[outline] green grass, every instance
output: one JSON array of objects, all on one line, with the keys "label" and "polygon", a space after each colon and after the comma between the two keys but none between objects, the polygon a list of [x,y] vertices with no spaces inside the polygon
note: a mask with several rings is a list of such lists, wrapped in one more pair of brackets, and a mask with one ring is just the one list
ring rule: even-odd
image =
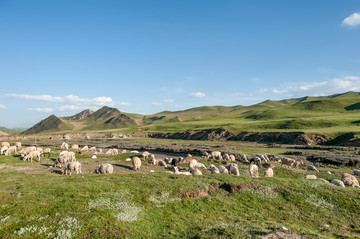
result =
[{"label": "green grass", "polygon": [[[149,166],[145,163],[139,173],[126,168],[131,164],[123,160],[133,154],[110,156],[101,155],[95,160],[90,155],[76,155],[83,167],[83,174],[68,176],[58,174],[58,169],[48,167],[51,161],[45,157],[40,163],[36,162],[30,163],[21,161],[18,157],[0,156],[0,238],[71,238],[66,235],[78,238],[217,238],[258,238],[263,235],[274,233],[274,229],[279,226],[285,226],[290,229],[290,234],[300,235],[304,238],[320,238],[359,237],[360,222],[358,218],[358,209],[360,205],[360,196],[359,189],[349,188],[340,188],[315,180],[303,180],[304,175],[308,173],[302,169],[290,169],[283,167],[275,167],[275,178],[248,178],[247,165],[240,165],[240,177],[228,175],[212,175],[205,171],[203,176],[188,176],[168,174],[165,169],[155,166]],[[115,165],[115,173],[111,175],[96,175],[90,173],[98,163],[109,162]],[[251,152],[268,151],[260,145],[250,143],[238,148]],[[314,173],[329,180],[335,178],[340,179],[340,175],[331,175],[324,173]],[[199,192],[207,192],[207,196],[197,198],[184,196],[190,192],[195,195]],[[351,169],[320,167],[320,170],[348,171]],[[238,192],[230,193],[228,189],[229,184],[239,188]],[[61,151],[54,149],[53,158]],[[204,161],[206,166],[216,161]],[[152,169],[156,173],[147,173]],[[331,227],[325,228],[325,223]]]}]

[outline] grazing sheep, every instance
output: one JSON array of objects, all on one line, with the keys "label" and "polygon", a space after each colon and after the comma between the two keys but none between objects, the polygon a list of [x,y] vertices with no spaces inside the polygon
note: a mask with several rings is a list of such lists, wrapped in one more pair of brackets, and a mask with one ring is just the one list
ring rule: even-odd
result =
[{"label": "grazing sheep", "polygon": [[141,166],[141,161],[139,157],[133,157],[131,158],[132,164],[133,166],[135,171],[139,170]]},{"label": "grazing sheep", "polygon": [[8,142],[2,142],[1,145],[1,147],[4,147],[5,146],[9,148],[10,147],[10,143]]},{"label": "grazing sheep", "polygon": [[183,160],[183,158],[181,157],[177,158],[173,158],[173,161],[172,159],[171,164],[175,167],[177,167],[180,163],[181,165],[181,163]]},{"label": "grazing sheep", "polygon": [[80,151],[81,152],[88,152],[89,151],[89,147],[87,146],[85,146],[81,148]]},{"label": "grazing sheep", "polygon": [[262,166],[261,158],[256,156],[255,157],[250,159],[250,164],[253,163],[259,167],[263,167]]},{"label": "grazing sheep", "polygon": [[5,155],[11,155],[13,153],[18,154],[17,149],[17,147],[15,146],[12,146],[8,147],[9,148],[5,151]]},{"label": "grazing sheep", "polygon": [[353,187],[359,187],[359,183],[355,176],[352,175],[347,173],[343,173],[342,176],[342,177],[341,181],[346,185]]},{"label": "grazing sheep", "polygon": [[127,150],[121,150],[121,154],[123,154],[127,153]]},{"label": "grazing sheep", "polygon": [[0,155],[3,155],[4,153],[8,148],[7,146],[3,146],[0,151]]},{"label": "grazing sheep", "polygon": [[69,145],[65,142],[63,142],[60,148],[63,149],[69,150],[67,149],[69,149]]},{"label": "grazing sheep", "polygon": [[319,180],[326,183],[331,183],[329,181],[322,178],[318,178],[318,180]]},{"label": "grazing sheep", "polygon": [[63,157],[59,156],[60,157],[56,158],[55,163],[54,161],[53,167],[57,167],[61,168],[61,165],[64,164],[68,163],[69,162],[69,158],[67,157],[61,156]]},{"label": "grazing sheep", "polygon": [[212,174],[219,174],[220,173],[219,169],[214,165],[212,164],[211,163],[210,167],[209,171],[210,170]]},{"label": "grazing sheep", "polygon": [[192,158],[192,155],[191,154],[187,154],[186,158],[187,157],[188,158]]},{"label": "grazing sheep", "polygon": [[344,187],[345,187],[344,183],[342,181],[335,179],[334,179],[330,182],[333,184],[337,186]]},{"label": "grazing sheep", "polygon": [[231,160],[230,159],[230,158],[229,154],[225,153],[223,156],[223,159],[227,161]]},{"label": "grazing sheep", "polygon": [[64,174],[68,175],[68,172],[71,177],[71,171],[76,171],[77,174],[82,173],[81,170],[81,163],[74,161],[76,162],[69,162],[65,164],[67,165],[63,168],[62,173],[62,174],[66,173]]},{"label": "grazing sheep", "polygon": [[295,161],[294,167],[295,166],[297,168],[299,168],[299,166],[304,164],[303,160],[299,160],[301,161]]},{"label": "grazing sheep", "polygon": [[242,161],[249,162],[248,158],[246,154],[240,154],[240,158]]},{"label": "grazing sheep", "polygon": [[240,176],[240,174],[237,166],[232,166],[234,165],[230,166],[229,170],[229,174],[232,174],[236,176]]},{"label": "grazing sheep", "polygon": [[190,176],[193,174],[190,172],[180,172],[178,168],[179,167],[174,167],[173,171],[174,169],[174,174],[180,174]]},{"label": "grazing sheep", "polygon": [[106,153],[104,154],[109,155],[118,155],[118,149],[112,148],[113,149],[108,149]]},{"label": "grazing sheep", "polygon": [[22,147],[22,143],[20,142],[15,142],[15,144],[14,144],[17,148],[21,148]]},{"label": "grazing sheep", "polygon": [[258,177],[258,166],[254,164],[250,164],[249,167],[249,172],[251,177],[255,177],[254,176]]},{"label": "grazing sheep", "polygon": [[42,155],[43,150],[44,149],[40,147],[36,147],[36,151],[39,151]]},{"label": "grazing sheep", "polygon": [[212,151],[211,153],[211,157],[214,159],[222,160],[222,156],[220,151]]},{"label": "grazing sheep", "polygon": [[191,174],[194,175],[203,175],[201,171],[197,168],[195,168],[195,169],[190,171]]},{"label": "grazing sheep", "polygon": [[46,153],[48,156],[49,157],[50,157],[51,149],[49,148],[46,148],[44,149],[43,150],[41,153],[45,158]]},{"label": "grazing sheep", "polygon": [[229,155],[229,160],[232,161],[236,161],[236,159],[234,155]]},{"label": "grazing sheep", "polygon": [[235,166],[233,167],[237,167],[239,166],[235,163],[229,163],[225,165],[225,168],[229,170],[230,170],[230,167]]},{"label": "grazing sheep", "polygon": [[311,165],[309,165],[307,169],[308,171],[312,171],[319,172],[319,171],[315,166]]},{"label": "grazing sheep", "polygon": [[296,161],[293,159],[285,157],[281,157],[281,164],[284,165],[291,167],[293,167]]},{"label": "grazing sheep", "polygon": [[100,164],[102,165],[98,165],[95,170],[94,173],[101,174],[112,174],[113,172],[113,165],[109,164]]},{"label": "grazing sheep", "polygon": [[98,148],[95,152],[95,154],[99,154],[103,153],[102,149]]},{"label": "grazing sheep", "polygon": [[256,154],[256,157],[258,157],[264,162],[268,162],[269,160],[266,154]]},{"label": "grazing sheep", "polygon": [[315,175],[307,175],[306,174],[305,179],[317,179],[317,176]]},{"label": "grazing sheep", "polygon": [[220,165],[219,168],[218,167],[220,173],[223,174],[228,174],[229,173],[227,169],[222,165]]},{"label": "grazing sheep", "polygon": [[209,159],[211,155],[207,152],[205,151],[203,152],[203,156],[205,159]]},{"label": "grazing sheep", "polygon": [[356,176],[360,176],[360,170],[354,169],[353,172],[354,175]]},{"label": "grazing sheep", "polygon": [[168,157],[164,158],[165,163],[170,164],[172,163],[173,158],[166,158]]},{"label": "grazing sheep", "polygon": [[92,147],[88,150],[91,152],[96,152],[96,147]]},{"label": "grazing sheep", "polygon": [[167,165],[166,162],[162,160],[159,160],[158,165],[159,166],[164,166],[166,169]]},{"label": "grazing sheep", "polygon": [[76,152],[80,151],[79,150],[79,145],[75,144],[73,144],[71,148]]},{"label": "grazing sheep", "polygon": [[267,169],[266,169],[264,173],[264,177],[273,177],[274,175],[273,169],[271,167]]},{"label": "grazing sheep", "polygon": [[76,161],[75,154],[74,152],[68,151],[63,151],[59,154],[58,158],[67,158],[68,162],[73,161],[71,162]]},{"label": "grazing sheep", "polygon": [[204,164],[197,162],[197,160],[193,159],[188,163],[189,169],[190,170],[195,170],[197,168],[206,168]]},{"label": "grazing sheep", "polygon": [[132,150],[131,152],[130,150],[130,153],[134,153],[138,154],[140,152],[136,150]]},{"label": "grazing sheep", "polygon": [[156,164],[157,161],[154,154],[150,154],[148,159],[148,163],[153,165],[157,165]]},{"label": "grazing sheep", "polygon": [[33,151],[29,153],[23,158],[23,161],[27,160],[28,162],[30,158],[31,162],[32,162],[32,161],[34,157],[36,157],[39,159],[36,161],[40,162],[40,154],[42,154],[38,151]]},{"label": "grazing sheep", "polygon": [[280,163],[282,162],[281,157],[277,156],[273,156],[275,157],[272,157],[271,161],[275,162]]},{"label": "grazing sheep", "polygon": [[142,158],[143,156],[144,160],[148,159],[148,158],[150,155],[151,154],[147,151],[145,151],[142,153]]},{"label": "grazing sheep", "polygon": [[31,147],[27,147],[19,151],[19,152],[21,156],[22,157],[23,157],[30,153],[31,152],[36,150],[36,147],[34,146],[29,146]]}]

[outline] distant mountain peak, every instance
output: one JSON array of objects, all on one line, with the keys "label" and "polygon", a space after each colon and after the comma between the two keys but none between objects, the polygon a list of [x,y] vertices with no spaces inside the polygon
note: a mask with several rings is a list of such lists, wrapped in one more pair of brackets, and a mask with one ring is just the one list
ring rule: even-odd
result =
[{"label": "distant mountain peak", "polygon": [[86,118],[88,118],[93,112],[92,110],[88,109],[82,111],[81,112],[76,114],[72,116],[66,117],[62,117],[63,119],[70,120],[80,120]]}]

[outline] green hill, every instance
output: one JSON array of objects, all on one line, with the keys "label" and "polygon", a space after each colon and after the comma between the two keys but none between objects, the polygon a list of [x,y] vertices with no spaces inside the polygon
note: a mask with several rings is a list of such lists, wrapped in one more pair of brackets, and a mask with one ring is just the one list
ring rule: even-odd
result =
[{"label": "green hill", "polygon": [[73,127],[60,118],[54,115],[52,115],[47,118],[34,125],[34,126],[23,132],[22,134],[35,134],[39,133],[52,131],[53,132],[58,131],[71,130],[72,128]]}]

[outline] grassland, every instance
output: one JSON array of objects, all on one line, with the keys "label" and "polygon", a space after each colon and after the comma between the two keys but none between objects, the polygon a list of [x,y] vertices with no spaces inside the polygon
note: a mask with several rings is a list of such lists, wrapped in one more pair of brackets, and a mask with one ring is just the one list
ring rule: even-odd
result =
[{"label": "grassland", "polygon": [[[291,169],[279,166],[274,169],[275,178],[249,178],[247,170],[247,164],[239,163],[240,177],[228,175],[211,175],[205,169],[202,176],[171,175],[168,169],[156,166],[151,166],[144,162],[140,172],[131,171],[130,163],[124,159],[135,154],[128,154],[113,156],[100,156],[93,160],[90,155],[77,155],[77,159],[83,164],[83,174],[68,176],[59,175],[59,169],[50,167],[59,150],[55,148],[50,158],[43,158],[41,162],[24,162],[15,156],[0,156],[0,238],[7,238],[231,238],[263,238],[276,234],[284,237],[303,238],[360,238],[360,222],[359,217],[360,197],[359,188],[341,188],[315,180],[308,181],[302,178],[308,173],[303,168]],[[283,153],[284,149],[270,149],[255,143],[221,142],[221,147],[227,147],[251,154],[270,150],[274,153]],[[321,172],[314,174],[327,180],[340,179],[340,172],[350,172],[351,168],[336,168],[327,166],[320,168]],[[113,163],[115,171],[113,175],[96,175],[91,173],[98,163]],[[282,233],[275,229],[280,226],[286,226],[290,232]],[[217,161],[199,159],[207,166],[212,163],[219,165]],[[155,142],[149,139],[139,139],[139,143]],[[214,147],[219,146],[214,142],[203,142]],[[195,144],[195,141],[184,141],[183,144]],[[162,140],[156,142],[171,143],[175,141]],[[334,171],[331,175],[326,173],[327,170]]]}]

